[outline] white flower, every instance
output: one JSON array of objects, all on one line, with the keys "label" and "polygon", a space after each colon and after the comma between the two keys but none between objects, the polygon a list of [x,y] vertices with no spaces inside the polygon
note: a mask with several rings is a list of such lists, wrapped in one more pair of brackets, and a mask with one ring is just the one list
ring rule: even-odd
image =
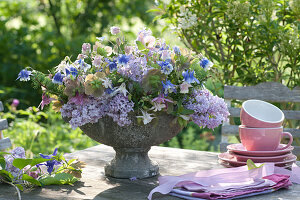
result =
[{"label": "white flower", "polygon": [[110,28],[111,34],[114,35],[118,34],[120,32],[120,28],[115,26],[114,26]]},{"label": "white flower", "polygon": [[151,116],[153,114],[150,114],[145,111],[141,110],[143,115],[144,116],[137,116],[137,118],[142,118],[143,120],[144,125],[149,123],[153,120],[152,119],[156,118]]},{"label": "white flower", "polygon": [[122,83],[120,87],[119,85],[119,88],[118,88],[111,94],[114,95],[118,93],[122,93],[125,97],[127,95],[128,91],[127,91],[125,83]]},{"label": "white flower", "polygon": [[155,102],[154,103],[153,101],[154,105],[150,110],[154,110],[154,112],[160,111],[167,106],[164,104],[159,103]]},{"label": "white flower", "polygon": [[62,61],[61,62],[58,66],[54,67],[56,68],[55,72],[59,72],[64,73],[66,72],[66,68],[69,68],[69,64],[64,60]]},{"label": "white flower", "polygon": [[197,18],[196,14],[194,14],[190,11],[188,10],[190,9],[183,7],[185,6],[181,6],[180,9],[179,17],[180,16],[178,19],[179,24],[178,26],[183,29],[187,29],[196,25],[197,25]]},{"label": "white flower", "polygon": [[102,37],[96,37],[96,41],[97,40],[101,42],[104,41],[105,37],[104,36]]},{"label": "white flower", "polygon": [[183,82],[180,86],[180,93],[183,93],[184,94],[189,92],[189,87],[191,87],[193,86],[185,82]]},{"label": "white flower", "polygon": [[112,90],[112,81],[108,78],[106,77],[105,79],[101,79],[99,80],[103,81],[103,86],[106,88],[111,88]]},{"label": "white flower", "polygon": [[101,67],[102,62],[103,64],[102,60],[102,56],[98,55],[96,56],[95,56],[92,64],[94,65],[92,66],[99,67],[97,68]]},{"label": "white flower", "polygon": [[155,43],[155,39],[156,40],[154,36],[145,36],[143,39],[143,43],[146,47],[150,48],[154,47]]},{"label": "white flower", "polygon": [[107,53],[107,56],[110,56],[112,53],[113,52],[112,47],[108,46],[105,46],[104,48]]}]

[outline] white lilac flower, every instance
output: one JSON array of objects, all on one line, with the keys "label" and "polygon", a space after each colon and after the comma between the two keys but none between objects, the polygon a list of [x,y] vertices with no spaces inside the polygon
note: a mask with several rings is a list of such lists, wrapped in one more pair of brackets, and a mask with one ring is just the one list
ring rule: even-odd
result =
[{"label": "white lilac flower", "polygon": [[181,6],[180,9],[179,17],[178,20],[179,24],[178,26],[183,29],[187,29],[196,25],[197,25],[197,18],[196,14],[194,14],[190,11],[188,10],[190,9],[183,7],[185,6]]},{"label": "white lilac flower", "polygon": [[110,28],[111,34],[114,35],[118,34],[120,32],[120,28],[115,26],[114,26]]},{"label": "white lilac flower", "polygon": [[[112,89],[112,82],[109,78],[105,77],[104,79],[99,79],[104,82],[102,83],[105,88],[109,88]],[[124,96],[126,96],[125,94]]]},{"label": "white lilac flower", "polygon": [[91,52],[91,45],[88,43],[83,43],[82,48],[82,54],[87,55]]},{"label": "white lilac flower", "polygon": [[64,75],[59,72],[55,74],[52,80],[53,83],[61,85],[63,84],[63,81]]},{"label": "white lilac flower", "polygon": [[157,62],[160,67],[161,67],[161,71],[165,74],[168,75],[173,71],[173,67],[171,63],[168,61],[159,61]]},{"label": "white lilac flower", "polygon": [[102,56],[101,55],[97,55],[94,57],[93,64],[92,62],[93,66],[94,66],[98,68],[100,68],[102,63],[103,63],[102,58]]},{"label": "white lilac flower", "polygon": [[30,76],[32,73],[32,72],[25,69],[21,70],[19,74],[18,75],[17,81],[19,79],[21,81],[29,81],[30,80]]},{"label": "white lilac flower", "polygon": [[189,93],[189,87],[191,87],[193,86],[186,82],[182,82],[184,83],[180,84],[180,93],[187,94],[185,93]]},{"label": "white lilac flower", "polygon": [[152,103],[154,104],[153,107],[149,110],[153,110],[155,112],[160,111],[164,108],[166,108],[166,105],[161,103],[155,102]]},{"label": "white lilac flower", "polygon": [[141,110],[143,115],[144,116],[135,116],[138,118],[142,118],[143,120],[144,125],[150,123],[155,117],[150,116],[153,114],[150,114],[145,111]]},{"label": "white lilac flower", "polygon": [[202,68],[206,70],[207,70],[211,69],[209,68],[212,67],[214,64],[206,58],[202,58],[199,63]]}]

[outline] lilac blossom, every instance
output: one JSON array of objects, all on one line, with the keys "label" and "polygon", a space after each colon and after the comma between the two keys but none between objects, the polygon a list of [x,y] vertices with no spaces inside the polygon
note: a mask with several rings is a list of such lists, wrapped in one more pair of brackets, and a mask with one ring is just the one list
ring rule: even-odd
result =
[{"label": "lilac blossom", "polygon": [[21,170],[13,166],[13,164],[12,164],[15,158],[21,158],[25,159],[25,151],[23,147],[17,147],[11,151],[9,152],[12,153],[4,156],[4,157],[6,164],[5,169],[11,173],[14,177],[15,178],[16,178],[20,175],[21,171]]},{"label": "lilac blossom", "polygon": [[229,114],[227,107],[223,99],[218,97],[219,96],[215,96],[206,89],[202,89],[204,90],[194,90],[193,93],[189,99],[183,104],[186,109],[189,109],[194,111],[195,112],[189,116],[191,117],[193,122],[202,127],[206,127],[210,129],[212,129],[218,126],[223,122],[226,121]]},{"label": "lilac blossom", "polygon": [[130,59],[127,65],[126,66],[122,66],[118,68],[118,73],[128,77],[134,81],[136,81],[140,82],[144,76],[150,68],[147,67],[147,61],[145,57],[138,57],[134,59]]}]

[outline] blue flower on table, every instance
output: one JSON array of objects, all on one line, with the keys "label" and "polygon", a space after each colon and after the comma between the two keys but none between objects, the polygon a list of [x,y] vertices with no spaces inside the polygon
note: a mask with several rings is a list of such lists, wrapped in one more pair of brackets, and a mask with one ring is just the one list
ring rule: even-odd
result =
[{"label": "blue flower on table", "polygon": [[209,70],[211,66],[212,68],[213,64],[213,63],[206,58],[202,58],[199,63],[202,68],[206,70]]},{"label": "blue flower on table", "polygon": [[[51,175],[52,171],[53,173],[54,165],[57,165],[62,164],[56,160],[49,160],[51,161],[46,161],[46,164],[38,164],[37,167],[41,165],[45,165],[47,168],[48,173]],[[54,155],[55,157],[57,154],[58,149],[56,147],[53,153],[53,154],[48,155],[44,155],[40,153],[40,156],[45,159],[52,159]]]},{"label": "blue flower on table", "polygon": [[118,63],[119,65],[123,65],[123,66],[128,64],[129,60],[130,60],[130,56],[122,54],[122,56],[121,54],[118,58]]},{"label": "blue flower on table", "polygon": [[63,84],[63,81],[64,75],[59,72],[55,74],[52,80],[53,83],[61,85]]},{"label": "blue flower on table", "polygon": [[18,75],[17,81],[19,79],[21,81],[29,81],[30,80],[30,76],[32,73],[32,72],[25,69],[21,70],[19,74]]},{"label": "blue flower on table", "polygon": [[184,82],[189,83],[187,84],[191,84],[197,82],[198,84],[200,83],[198,79],[194,77],[194,71],[189,72],[189,70],[185,70],[187,71],[183,71],[182,73],[183,79],[184,77]]},{"label": "blue flower on table", "polygon": [[165,84],[162,80],[163,90],[163,92],[166,96],[168,93],[172,93],[172,92],[176,93],[176,85],[172,84],[169,80],[166,80]]},{"label": "blue flower on table", "polygon": [[71,67],[65,69],[66,73],[67,76],[72,75],[74,77],[76,77],[78,73],[78,71],[75,67],[71,66]]},{"label": "blue flower on table", "polygon": [[157,61],[158,65],[161,67],[161,71],[165,74],[168,75],[173,71],[173,67],[171,63],[170,64],[169,60],[165,60],[167,61]]}]

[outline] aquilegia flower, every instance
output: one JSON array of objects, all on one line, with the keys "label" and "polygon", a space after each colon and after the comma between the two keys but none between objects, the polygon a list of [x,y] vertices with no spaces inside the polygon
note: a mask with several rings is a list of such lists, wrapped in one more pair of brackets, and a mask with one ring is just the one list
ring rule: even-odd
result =
[{"label": "aquilegia flower", "polygon": [[159,61],[157,62],[160,67],[161,67],[161,71],[165,74],[168,75],[173,71],[173,67],[171,63],[170,62],[166,60],[167,61]]},{"label": "aquilegia flower", "polygon": [[205,58],[201,59],[201,61],[199,63],[202,68],[206,70],[209,70],[211,66],[212,68],[213,64],[213,63],[206,58]]},{"label": "aquilegia flower", "polygon": [[[54,165],[58,165],[61,164],[61,163],[54,159],[55,160],[46,161],[46,164],[38,164],[37,167],[41,165],[45,165],[47,168],[48,173],[51,175],[52,171],[53,173]],[[48,155],[44,155],[40,153],[40,156],[45,159],[52,159],[54,155],[55,157],[57,154],[57,149],[56,147],[53,153],[53,154]]]},{"label": "aquilegia flower", "polygon": [[39,106],[38,105],[38,109],[41,105],[41,109],[43,110],[44,106],[49,104],[54,100],[56,99],[52,98],[51,98],[44,93],[42,96],[42,100]]},{"label": "aquilegia flower", "polygon": [[195,82],[199,84],[200,83],[198,79],[194,77],[194,71],[189,72],[189,70],[185,70],[187,71],[183,71],[182,74],[184,79],[184,83],[185,82],[189,84],[195,83]]},{"label": "aquilegia flower", "polygon": [[30,76],[32,73],[32,72],[25,69],[21,70],[21,71],[18,75],[17,81],[19,79],[21,81],[29,81],[30,80]]},{"label": "aquilegia flower", "polygon": [[165,84],[162,80],[163,90],[164,94],[167,95],[169,93],[176,92],[176,85],[173,84],[168,80],[167,79]]},{"label": "aquilegia flower", "polygon": [[141,110],[143,115],[144,116],[137,116],[137,118],[142,118],[143,119],[143,123],[146,124],[150,123],[152,120],[153,119],[156,117],[152,117],[152,114],[150,114],[145,111]]},{"label": "aquilegia flower", "polygon": [[52,80],[53,83],[61,85],[63,84],[63,81],[64,75],[59,72],[57,73],[56,73]]},{"label": "aquilegia flower", "polygon": [[123,65],[123,66],[127,65],[128,61],[129,63],[130,57],[131,56],[125,55],[120,55],[118,58],[118,64]]},{"label": "aquilegia flower", "polygon": [[74,77],[76,77],[78,73],[78,71],[75,67],[71,66],[71,67],[65,69],[66,74],[67,76],[72,75]]},{"label": "aquilegia flower", "polygon": [[173,49],[176,55],[181,55],[181,51],[180,51],[179,47],[175,46],[174,45]]},{"label": "aquilegia flower", "polygon": [[108,59],[106,59],[106,61],[108,64],[110,72],[111,72],[117,69],[117,64],[115,60],[113,61],[112,61]]}]

